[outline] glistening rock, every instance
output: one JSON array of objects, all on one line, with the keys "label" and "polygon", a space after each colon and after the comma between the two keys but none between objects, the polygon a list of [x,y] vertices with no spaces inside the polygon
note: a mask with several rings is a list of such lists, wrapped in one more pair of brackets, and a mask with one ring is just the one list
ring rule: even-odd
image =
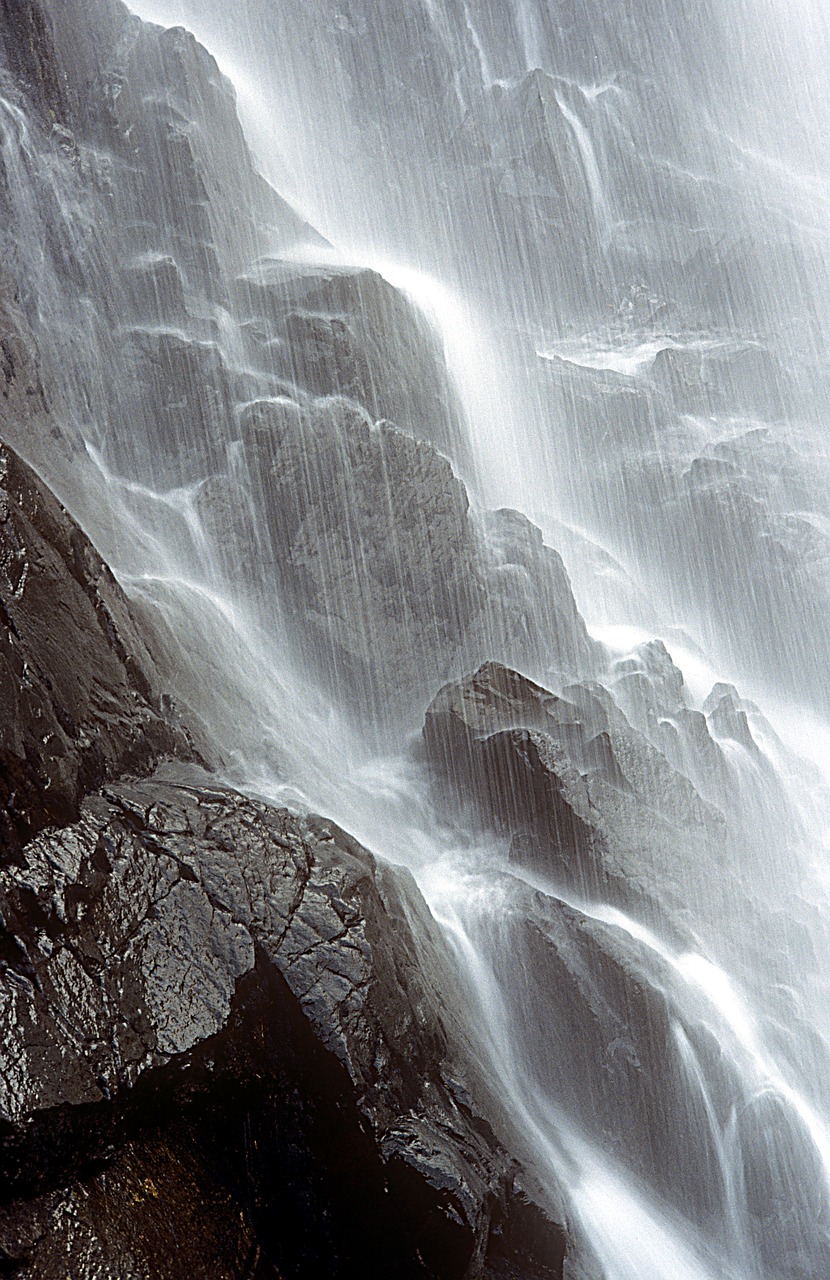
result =
[{"label": "glistening rock", "polygon": [[[378,867],[368,853],[332,824],[267,808],[223,789],[156,780],[115,785],[85,802],[79,823],[31,841],[23,863],[1,873],[4,1044],[0,1066],[4,1200],[12,1204],[0,1213],[0,1240],[8,1258],[26,1257],[28,1277],[48,1276],[68,1212],[83,1224],[70,1247],[75,1277],[98,1276],[103,1260],[111,1266],[132,1232],[137,1259],[121,1276],[146,1275],[146,1187],[163,1178],[172,1216],[181,1212],[181,1179],[198,1190],[188,1213],[197,1220],[211,1197],[246,1206],[236,1236],[224,1234],[218,1261],[255,1240],[267,1268],[253,1274],[306,1276],[555,1277],[562,1275],[566,1237],[522,1191],[520,1176],[470,1092],[481,1087],[443,1005],[453,985],[451,960],[408,874]],[[112,1188],[145,1187],[134,1202],[101,1193],[102,1161]],[[181,1244],[203,1274],[199,1241]],[[175,1275],[164,1258],[152,1275]]]}]

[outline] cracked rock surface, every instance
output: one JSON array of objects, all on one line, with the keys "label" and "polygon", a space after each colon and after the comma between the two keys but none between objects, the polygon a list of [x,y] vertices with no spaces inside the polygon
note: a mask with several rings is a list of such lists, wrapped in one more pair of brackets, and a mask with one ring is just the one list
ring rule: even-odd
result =
[{"label": "cracked rock surface", "polygon": [[[213,1224],[215,1269],[197,1251],[190,1275],[561,1276],[565,1238],[518,1186],[518,1172],[472,1097],[478,1085],[456,1031],[449,1031],[443,1002],[453,983],[450,958],[408,873],[378,867],[371,855],[331,823],[270,808],[223,789],[157,778],[118,783],[85,800],[79,823],[40,834],[0,877],[3,1048],[0,1057],[0,1137],[4,1209],[0,1210],[0,1245],[23,1276],[52,1276],[56,1250],[70,1249],[75,1276],[123,1275],[181,1275],[167,1264],[173,1218],[208,1216]],[[171,1187],[163,1222],[151,1188]]]}]

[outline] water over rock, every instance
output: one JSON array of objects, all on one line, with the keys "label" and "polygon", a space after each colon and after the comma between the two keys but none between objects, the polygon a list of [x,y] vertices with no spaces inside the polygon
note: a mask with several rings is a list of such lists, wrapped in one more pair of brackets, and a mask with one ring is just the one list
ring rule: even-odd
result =
[{"label": "water over rock", "polygon": [[162,756],[194,754],[123,594],[92,544],[35,474],[7,445],[0,444],[0,607],[4,624],[0,633],[3,713],[0,735],[0,844],[6,857],[39,828],[76,817],[80,798],[108,777],[149,768]]},{"label": "water over rock", "polygon": [[408,299],[375,271],[355,268],[314,266],[265,258],[235,281],[236,306],[255,362],[269,355],[274,371],[314,395],[344,395],[362,405],[374,420],[387,419],[458,459],[464,456],[465,444],[456,395],[447,376],[442,353],[429,324]]},{"label": "water over rock", "polygon": [[688,902],[694,865],[715,856],[713,844],[723,827],[722,818],[640,733],[631,726],[602,685],[569,685],[557,696],[517,673],[492,662],[461,682],[444,687],[425,716],[424,740],[428,754],[457,804],[469,804],[511,834],[513,856],[533,866],[554,883],[591,898],[608,898],[652,912],[657,898],[662,904]]},{"label": "water over rock", "polygon": [[[2,873],[4,1049],[1,1066],[4,1209],[0,1210],[0,1246],[32,1276],[51,1276],[56,1256],[68,1249],[74,1275],[91,1277],[116,1264],[125,1276],[179,1274],[185,1258],[194,1275],[350,1275],[560,1277],[566,1238],[536,1205],[473,1095],[481,1085],[444,1005],[453,986],[451,958],[408,875],[378,866],[369,854],[332,824],[265,807],[217,787],[159,779],[117,784],[86,800],[79,823],[35,838],[20,864]],[[200,1238],[178,1237],[179,1271],[170,1254],[177,1233],[196,1227]]]}]

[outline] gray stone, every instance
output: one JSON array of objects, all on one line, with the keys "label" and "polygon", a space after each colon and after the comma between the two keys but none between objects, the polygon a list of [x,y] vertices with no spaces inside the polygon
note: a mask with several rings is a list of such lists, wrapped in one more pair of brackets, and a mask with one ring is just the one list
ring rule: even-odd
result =
[{"label": "gray stone", "polygon": [[29,467],[7,445],[0,445],[0,608],[4,625],[0,634],[0,802],[0,847],[7,858],[18,850],[20,842],[48,823],[69,821],[77,815],[80,796],[123,771],[148,769],[165,754],[193,755],[193,750],[168,698],[125,597],[92,544]]}]

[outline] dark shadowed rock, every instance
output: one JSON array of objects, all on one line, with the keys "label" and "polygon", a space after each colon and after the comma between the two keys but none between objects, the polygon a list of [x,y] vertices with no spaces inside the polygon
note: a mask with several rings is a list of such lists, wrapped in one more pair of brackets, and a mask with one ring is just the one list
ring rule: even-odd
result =
[{"label": "dark shadowed rock", "polygon": [[133,621],[127,601],[93,546],[45,486],[8,446],[0,445],[0,604],[3,626],[0,635],[0,792],[0,847],[7,856],[42,826],[75,818],[80,797],[105,779],[128,770],[148,769],[163,754],[193,754],[185,734],[176,726],[171,707],[165,709],[153,661]]},{"label": "dark shadowed rock", "polygon": [[57,62],[51,18],[46,6],[35,0],[0,0],[0,45],[11,73],[23,86],[49,123],[66,120],[68,113],[65,86],[62,81]]},{"label": "dark shadowed rock", "polygon": [[[206,1239],[182,1242],[194,1276],[221,1274],[204,1265],[210,1248],[227,1275],[474,1277],[560,1277],[566,1240],[519,1187],[518,1174],[474,1096],[480,1085],[443,1003],[453,985],[451,960],[409,876],[382,868],[343,832],[324,821],[271,810],[223,790],[153,781],[118,785],[85,802],[80,823],[30,842],[24,862],[1,873],[4,1047],[0,1069],[4,1199],[12,1205],[0,1213],[0,1243],[10,1258],[29,1257],[26,1276],[50,1276],[59,1241],[67,1243],[81,1278],[119,1262],[123,1278],[144,1275],[148,1248],[160,1251],[153,1275],[169,1275],[171,1232],[213,1221]],[[255,1244],[264,1269],[249,1272]]]},{"label": "dark shadowed rock", "polygon": [[76,1186],[48,1192],[29,1201],[0,1207],[0,1266],[8,1276],[53,1278],[66,1276],[68,1264],[74,1280],[96,1280],[110,1274],[130,1280],[179,1280],[184,1274],[196,1280],[237,1280],[242,1276],[258,1280],[279,1280],[279,1272],[260,1255],[247,1203],[229,1186],[217,1185],[215,1172],[195,1146],[185,1126],[170,1122],[165,1134],[130,1143]]}]

